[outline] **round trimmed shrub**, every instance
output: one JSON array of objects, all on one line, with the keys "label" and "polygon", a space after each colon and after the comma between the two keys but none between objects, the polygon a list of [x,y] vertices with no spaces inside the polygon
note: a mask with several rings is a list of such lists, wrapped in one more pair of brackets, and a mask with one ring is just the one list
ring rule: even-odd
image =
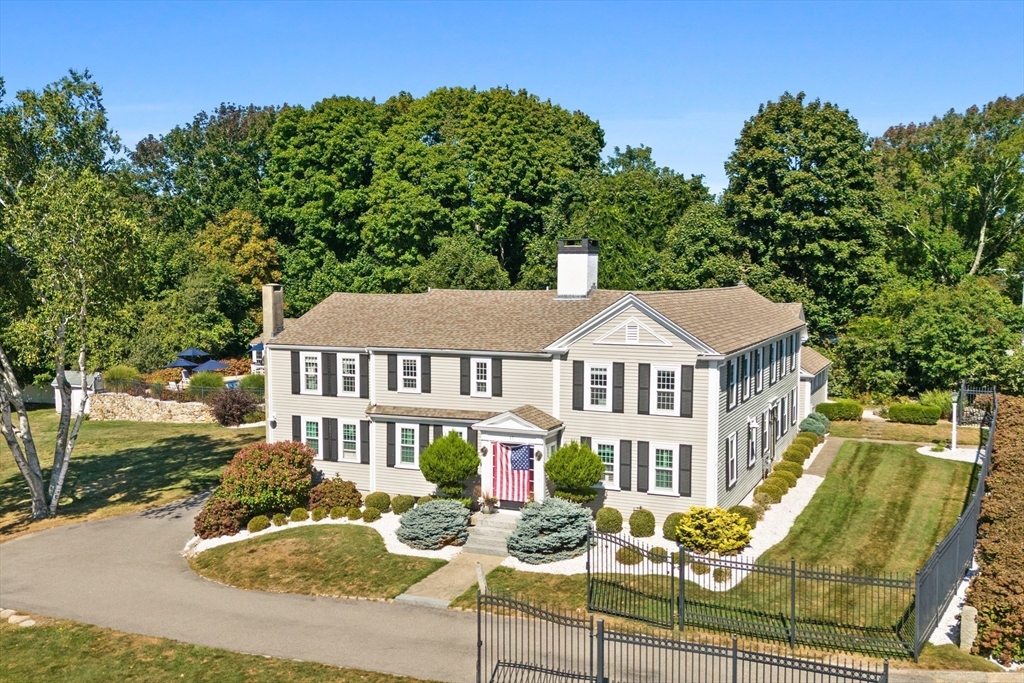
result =
[{"label": "round trimmed shrub", "polygon": [[844,400],[833,402],[826,402],[819,404],[816,408],[817,412],[823,415],[829,420],[840,420],[857,421],[862,420],[863,406],[855,401]]},{"label": "round trimmed shrub", "polygon": [[362,518],[362,513],[359,508],[353,507],[348,510],[346,514],[347,519],[351,521],[355,521]]},{"label": "round trimmed shrub", "polygon": [[236,534],[243,528],[251,513],[247,507],[226,496],[218,489],[207,501],[202,509],[196,516],[194,522],[194,533],[203,539]]},{"label": "round trimmed shrub", "polygon": [[774,482],[766,479],[764,483],[755,488],[755,499],[759,493],[766,496],[769,504],[775,504],[780,502],[783,496],[786,491],[777,486]]},{"label": "round trimmed shrub", "polygon": [[312,464],[315,454],[303,444],[294,442],[279,442],[271,444],[259,443],[248,445],[237,452],[223,472],[218,493],[241,504],[255,514],[268,514],[275,510],[289,509],[306,506],[309,500],[313,470]]},{"label": "round trimmed shrub", "polygon": [[309,512],[305,508],[297,507],[291,511],[290,516],[290,521],[295,522],[301,522],[309,520]]},{"label": "round trimmed shrub", "polygon": [[783,462],[776,463],[774,467],[774,471],[783,471],[788,472],[793,475],[796,479],[800,478],[804,472],[803,467],[798,463],[787,461],[781,461]]},{"label": "round trimmed shrub", "polygon": [[913,424],[935,425],[941,415],[941,408],[934,406],[930,406],[911,403],[903,403],[890,406],[888,412],[888,419],[893,422]]},{"label": "round trimmed shrub", "polygon": [[245,416],[259,409],[261,404],[251,393],[239,390],[233,390],[229,389],[212,395],[207,402],[216,420],[223,426],[235,426],[245,423]]},{"label": "round trimmed shrub", "polygon": [[724,567],[716,567],[713,572],[713,580],[717,583],[726,583],[731,579],[732,573],[730,568]]},{"label": "round trimmed shrub", "polygon": [[340,507],[346,510],[353,507],[362,507],[362,497],[353,482],[345,480],[337,475],[331,479],[325,479],[311,489],[309,496],[309,508],[323,507],[327,508]]},{"label": "round trimmed shrub", "polygon": [[416,503],[416,499],[412,496],[408,495],[398,495],[391,501],[393,510],[396,514],[401,515],[412,509]]},{"label": "round trimmed shrub", "polygon": [[283,526],[288,524],[288,517],[283,513],[278,513],[274,514],[272,518],[272,522],[274,526]]},{"label": "round trimmed shrub", "polygon": [[812,442],[815,446],[822,441],[822,437],[814,432],[808,431],[799,431],[796,438],[800,439],[801,438],[806,439],[810,442]]},{"label": "round trimmed shrub", "polygon": [[665,519],[662,526],[663,538],[670,541],[679,542],[677,531],[678,525],[683,513],[679,512],[672,512]]},{"label": "round trimmed shrub", "polygon": [[270,521],[268,517],[264,515],[258,515],[250,520],[246,528],[251,533],[256,533],[264,530],[270,527]]},{"label": "round trimmed shrub", "polygon": [[616,509],[608,507],[603,507],[596,513],[596,525],[597,531],[614,534],[621,532],[623,525],[623,518],[621,512]]},{"label": "round trimmed shrub", "polygon": [[762,510],[768,510],[773,503],[779,501],[773,501],[771,496],[766,493],[758,491],[756,488],[753,497],[755,505],[761,506]]},{"label": "round trimmed shrub", "polygon": [[576,442],[570,442],[554,452],[545,464],[545,475],[555,483],[555,495],[574,502],[583,503],[589,502],[596,497],[597,492],[594,488],[603,478],[605,469],[603,461],[590,447]]},{"label": "round trimmed shrub", "polygon": [[801,431],[812,433],[819,436],[823,436],[827,432],[827,427],[821,422],[809,416],[801,421],[798,426]]},{"label": "round trimmed shrub", "polygon": [[340,506],[335,506],[330,509],[329,515],[332,520],[335,520],[343,518],[346,516],[346,511],[344,507]]},{"label": "round trimmed shrub", "polygon": [[798,456],[804,460],[809,457],[812,449],[805,444],[801,443],[793,443],[786,449],[785,453],[790,453]]},{"label": "round trimmed shrub", "polygon": [[809,414],[808,417],[813,419],[824,425],[827,432],[831,425],[831,420],[825,415],[820,412],[815,411]]},{"label": "round trimmed shrub", "polygon": [[711,566],[703,562],[693,561],[690,565],[691,569],[695,575],[705,575],[711,572]]},{"label": "round trimmed shrub", "polygon": [[776,469],[772,472],[771,476],[780,478],[784,479],[787,483],[789,488],[796,486],[797,478],[792,473],[785,470]]},{"label": "round trimmed shrub", "polygon": [[543,503],[526,506],[523,511],[517,524],[507,543],[509,553],[514,557],[530,564],[540,564],[558,561],[578,556],[586,551],[588,534],[593,519],[589,510],[576,503],[553,497],[545,499]]},{"label": "round trimmed shrub", "polygon": [[765,480],[766,483],[770,483],[776,486],[781,491],[783,495],[791,488],[789,480],[784,478],[779,474],[772,472]]},{"label": "round trimmed shrub", "polygon": [[367,507],[362,514],[362,519],[364,522],[371,523],[376,521],[380,519],[381,513],[379,509],[374,507]]},{"label": "round trimmed shrub", "polygon": [[666,562],[669,556],[668,551],[661,547],[655,546],[650,549],[648,553],[648,559],[655,564],[661,564]]},{"label": "round trimmed shrub", "polygon": [[804,433],[806,435],[798,436],[794,439],[793,444],[799,444],[807,447],[812,451],[819,444],[818,438],[816,435]]},{"label": "round trimmed shrub", "polygon": [[757,520],[763,520],[766,509],[764,506],[756,502],[755,502],[753,506],[749,509],[753,510],[756,516]]},{"label": "round trimmed shrub", "polygon": [[702,554],[713,552],[724,554],[735,554],[749,544],[751,526],[743,515],[717,507],[708,507],[698,506],[692,508],[682,515],[677,530],[680,542],[686,549]]},{"label": "round trimmed shrub", "polygon": [[656,526],[655,518],[652,512],[643,508],[639,508],[630,515],[629,520],[630,533],[634,537],[650,537],[654,535]]},{"label": "round trimmed shrub", "polygon": [[372,508],[377,509],[381,514],[391,510],[391,499],[388,493],[382,492],[375,492],[366,496],[365,501],[366,508]]},{"label": "round trimmed shrub", "polygon": [[433,497],[429,495],[425,495],[417,499],[416,503],[418,504],[416,505],[421,505],[434,499]]},{"label": "round trimmed shrub", "polygon": [[462,545],[467,541],[470,511],[457,500],[435,500],[409,510],[402,514],[396,535],[400,541],[413,548],[426,550],[437,549],[450,545]]},{"label": "round trimmed shrub", "polygon": [[328,516],[328,510],[323,507],[317,507],[312,510],[311,517],[314,522],[318,522],[322,520]]},{"label": "round trimmed shrub", "polygon": [[464,440],[458,432],[453,431],[447,435],[430,443],[421,453],[419,459],[420,470],[425,479],[434,484],[449,497],[461,497],[465,481],[477,473],[480,463],[476,448]]},{"label": "round trimmed shrub", "polygon": [[619,548],[616,552],[615,557],[617,562],[624,565],[636,565],[642,562],[644,558],[642,551],[630,546],[625,546]]},{"label": "round trimmed shrub", "polygon": [[739,515],[741,517],[746,521],[750,529],[753,530],[756,526],[759,517],[757,512],[751,507],[740,505],[736,505],[729,508],[728,512]]}]

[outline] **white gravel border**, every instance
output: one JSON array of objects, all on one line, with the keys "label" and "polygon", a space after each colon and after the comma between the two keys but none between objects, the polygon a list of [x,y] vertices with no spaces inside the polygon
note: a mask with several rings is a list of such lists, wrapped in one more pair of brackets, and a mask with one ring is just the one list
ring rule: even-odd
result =
[{"label": "white gravel border", "polygon": [[212,548],[294,528],[313,525],[336,525],[343,524],[365,526],[373,529],[380,534],[389,553],[410,556],[425,557],[450,561],[462,551],[462,546],[447,546],[438,550],[422,550],[409,547],[397,539],[396,532],[399,526],[400,516],[391,511],[383,514],[379,520],[369,523],[359,520],[351,521],[346,518],[333,520],[328,517],[316,523],[310,519],[300,522],[290,522],[280,527],[274,526],[259,532],[251,533],[244,529],[237,534],[208,539],[200,539],[197,535],[190,539],[181,552],[184,557],[192,557],[204,551]]}]

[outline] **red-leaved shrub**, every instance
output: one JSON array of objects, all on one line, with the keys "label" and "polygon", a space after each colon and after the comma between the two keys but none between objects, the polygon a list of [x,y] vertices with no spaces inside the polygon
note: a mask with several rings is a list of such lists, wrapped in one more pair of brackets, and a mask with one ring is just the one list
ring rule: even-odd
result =
[{"label": "red-leaved shrub", "polygon": [[357,508],[362,507],[362,497],[353,482],[341,479],[338,475],[331,479],[326,479],[312,488],[309,497],[309,509],[319,508],[330,509],[336,507],[340,507],[344,509]]},{"label": "red-leaved shrub", "polygon": [[250,510],[253,515],[264,514],[301,507],[305,508],[308,502],[312,480],[314,452],[299,442],[278,442],[273,444],[259,443],[244,447],[235,455],[223,473],[218,494],[238,503]]},{"label": "red-leaved shrub", "polygon": [[225,497],[218,490],[206,503],[202,511],[194,519],[194,533],[203,539],[236,534],[245,526],[250,516],[249,510],[239,502]]},{"label": "red-leaved shrub", "polygon": [[215,418],[223,426],[235,426],[244,423],[245,414],[258,410],[260,406],[258,399],[249,392],[240,390],[225,390],[213,394],[207,401]]}]

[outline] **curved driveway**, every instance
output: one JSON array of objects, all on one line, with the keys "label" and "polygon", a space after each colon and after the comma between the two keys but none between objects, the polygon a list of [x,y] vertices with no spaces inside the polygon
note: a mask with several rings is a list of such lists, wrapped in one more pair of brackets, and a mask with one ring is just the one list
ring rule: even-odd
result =
[{"label": "curved driveway", "polygon": [[241,590],[206,581],[193,573],[179,552],[191,535],[192,520],[201,504],[197,498],[138,514],[55,528],[0,544],[0,606],[136,633],[237,651],[458,683],[475,680],[476,615],[394,603],[368,602]]}]

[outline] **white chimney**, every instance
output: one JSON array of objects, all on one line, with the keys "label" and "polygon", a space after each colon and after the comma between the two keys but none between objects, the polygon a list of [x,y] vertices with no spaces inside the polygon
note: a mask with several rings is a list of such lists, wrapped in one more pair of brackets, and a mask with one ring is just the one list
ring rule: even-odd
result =
[{"label": "white chimney", "polygon": [[284,329],[283,307],[283,286],[279,284],[265,284],[262,288],[263,328],[263,335],[262,342],[267,343]]},{"label": "white chimney", "polygon": [[557,297],[562,298],[586,298],[591,291],[597,287],[598,271],[598,242],[594,239],[585,238],[577,240],[558,240],[557,278]]}]

